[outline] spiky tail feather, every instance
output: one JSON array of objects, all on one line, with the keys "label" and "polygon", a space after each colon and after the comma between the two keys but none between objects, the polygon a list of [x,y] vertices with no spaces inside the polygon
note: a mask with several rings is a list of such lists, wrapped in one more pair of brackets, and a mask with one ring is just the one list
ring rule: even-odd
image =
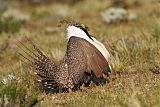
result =
[{"label": "spiky tail feather", "polygon": [[27,43],[28,41],[31,46],[31,48],[28,47],[20,41],[18,42],[20,43],[16,45],[24,52],[22,53],[18,53],[24,58],[21,61],[25,63],[27,65],[35,69],[36,69],[36,74],[41,77],[41,80],[38,80],[39,84],[40,82],[44,90],[49,89],[54,90],[56,89],[58,84],[56,82],[56,72],[54,71],[57,71],[57,67],[55,63],[51,60],[50,61],[49,57],[44,54],[40,49],[40,48],[37,47],[35,43],[30,40],[30,39],[26,37]]}]

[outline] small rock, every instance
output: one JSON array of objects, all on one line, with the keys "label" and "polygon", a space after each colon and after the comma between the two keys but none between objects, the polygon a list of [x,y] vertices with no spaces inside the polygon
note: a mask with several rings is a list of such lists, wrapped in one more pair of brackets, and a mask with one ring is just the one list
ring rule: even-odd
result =
[{"label": "small rock", "polygon": [[5,18],[12,18],[17,20],[20,21],[25,22],[23,21],[28,21],[30,17],[29,16],[29,15],[23,13],[17,10],[8,10],[2,14],[2,17]]},{"label": "small rock", "polygon": [[130,13],[126,10],[122,8],[109,8],[109,9],[102,13],[101,15],[104,21],[108,23],[117,23],[122,21],[126,21],[135,20],[137,17],[137,15],[132,13]]}]

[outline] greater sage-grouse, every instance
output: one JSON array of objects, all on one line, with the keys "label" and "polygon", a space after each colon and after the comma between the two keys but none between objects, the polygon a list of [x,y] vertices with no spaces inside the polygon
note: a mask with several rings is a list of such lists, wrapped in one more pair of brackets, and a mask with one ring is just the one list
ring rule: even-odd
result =
[{"label": "greater sage-grouse", "polygon": [[89,85],[91,81],[95,82],[98,85],[101,80],[105,80],[103,81],[105,84],[108,75],[112,70],[110,63],[110,55],[105,46],[94,37],[89,34],[88,32],[88,28],[82,24],[69,24],[67,28],[67,47],[65,55],[63,59],[58,62],[60,63],[56,63],[47,57],[32,41],[28,39],[32,46],[33,50],[21,43],[24,47],[22,48],[26,55],[22,54],[21,54],[25,59],[29,60],[31,66],[36,69],[36,73],[41,79],[42,80],[38,80],[43,88],[43,90],[48,91],[48,90],[53,91],[58,90],[60,89],[65,91],[78,89],[79,88],[84,84],[85,85]]}]

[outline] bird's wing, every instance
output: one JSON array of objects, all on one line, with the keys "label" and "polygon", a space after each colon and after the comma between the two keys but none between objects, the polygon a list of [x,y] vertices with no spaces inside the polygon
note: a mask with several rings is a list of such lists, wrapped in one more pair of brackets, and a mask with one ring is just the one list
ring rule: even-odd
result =
[{"label": "bird's wing", "polygon": [[79,43],[83,46],[82,51],[83,51],[85,56],[86,56],[87,66],[87,70],[88,68],[87,72],[90,73],[91,73],[92,70],[94,74],[98,77],[103,77],[103,74],[107,75],[110,71],[111,73],[111,70],[109,66],[109,64],[105,58],[97,48],[86,40],[84,39],[79,38]]}]

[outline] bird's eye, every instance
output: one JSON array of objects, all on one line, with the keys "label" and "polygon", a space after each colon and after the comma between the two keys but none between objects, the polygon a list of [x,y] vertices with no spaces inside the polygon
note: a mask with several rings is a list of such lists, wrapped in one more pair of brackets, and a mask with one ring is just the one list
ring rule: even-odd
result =
[{"label": "bird's eye", "polygon": [[83,24],[81,24],[82,29],[83,28],[85,28],[87,27]]},{"label": "bird's eye", "polygon": [[81,24],[81,27],[84,29],[88,30],[88,27],[83,24]]},{"label": "bird's eye", "polygon": [[89,30],[89,28],[83,24],[79,25],[82,27],[79,28],[84,29],[87,31]]}]

